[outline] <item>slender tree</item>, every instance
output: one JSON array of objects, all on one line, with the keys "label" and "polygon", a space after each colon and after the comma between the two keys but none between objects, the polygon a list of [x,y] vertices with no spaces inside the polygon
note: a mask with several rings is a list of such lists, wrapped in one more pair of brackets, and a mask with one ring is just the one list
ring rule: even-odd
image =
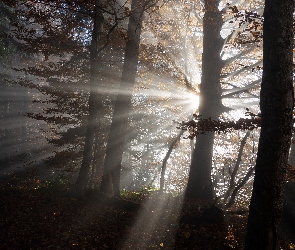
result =
[{"label": "slender tree", "polygon": [[[238,191],[237,186],[238,188],[239,184],[236,184],[235,181],[236,176],[239,169],[242,158],[243,151],[246,143],[246,141],[250,134],[250,130],[249,132],[248,130],[241,142],[236,161],[236,163],[232,172],[230,176],[229,186],[227,191],[225,192],[223,202],[223,204],[226,208],[227,206],[229,207],[234,203],[235,197]],[[230,196],[231,196],[229,203],[227,203]]]},{"label": "slender tree", "polygon": [[245,249],[276,250],[278,227],[282,211],[284,187],[286,180],[286,170],[291,139],[292,131],[292,116],[294,100],[293,81],[293,51],[293,25],[294,0],[265,0],[263,36],[263,74],[260,98],[261,114],[262,118],[261,131],[259,142],[252,196],[250,206],[245,247]]},{"label": "slender tree", "polygon": [[144,1],[133,0],[131,6],[131,13],[129,19],[127,35],[128,39],[125,50],[125,56],[121,81],[119,92],[115,105],[106,152],[103,176],[102,180],[101,189],[104,192],[112,195],[119,196],[120,194],[119,189],[121,164],[122,160],[123,149],[125,142],[125,136],[128,123],[128,115],[130,111],[133,86],[134,86],[137,69],[142,22],[144,10]]},{"label": "slender tree", "polygon": [[85,143],[83,153],[83,157],[81,166],[77,181],[76,182],[76,191],[82,190],[87,184],[89,176],[90,166],[91,162],[93,158],[93,148],[95,131],[98,129],[99,122],[96,121],[99,119],[99,111],[102,105],[101,106],[99,102],[100,98],[99,89],[98,90],[100,81],[99,81],[98,77],[100,73],[100,66],[98,54],[102,44],[103,24],[104,20],[103,13],[101,9],[102,1],[100,0],[96,0],[95,3],[92,36],[90,48],[90,85],[89,106],[88,123],[86,133]]}]

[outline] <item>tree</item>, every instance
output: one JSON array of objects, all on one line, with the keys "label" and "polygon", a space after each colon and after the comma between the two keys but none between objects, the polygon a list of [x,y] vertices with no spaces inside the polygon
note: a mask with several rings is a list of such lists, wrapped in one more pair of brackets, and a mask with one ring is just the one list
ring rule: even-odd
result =
[{"label": "tree", "polygon": [[[198,61],[202,43],[199,35],[202,31],[201,27],[202,21],[200,17],[201,7],[198,10],[198,4],[194,2],[190,5],[188,1],[184,6],[181,2],[171,4],[167,2],[150,19],[149,27],[153,35],[157,42],[153,41],[153,43],[148,45],[144,44],[146,48],[140,58],[148,58],[148,62],[151,63],[149,70],[156,74],[161,74],[160,80],[172,76],[178,79],[178,84],[185,82],[184,76],[190,76],[192,71],[197,72]],[[237,75],[247,74],[251,71],[255,73],[255,78],[258,74],[254,66],[252,68],[253,57],[259,48],[253,42],[249,45],[247,38],[240,30],[245,30],[251,32],[251,25],[257,26],[256,16],[259,20],[259,14],[251,12],[246,16],[241,14],[244,11],[237,11],[237,6],[224,9],[219,13],[223,15],[223,19],[228,20],[228,16],[233,15],[233,19],[237,18],[237,23],[241,22],[243,27],[235,29],[226,41],[226,44],[222,43],[220,47],[224,51],[221,53],[213,53],[215,58],[222,62],[222,74],[219,75],[219,87],[221,91],[221,98],[234,98],[238,99],[239,95],[254,97],[251,91],[259,86],[260,81],[256,80],[248,86],[243,79],[242,84],[233,78]],[[206,173],[211,173],[212,165],[212,155],[208,154],[200,154],[203,160],[206,156]],[[187,54],[190,54],[189,71],[183,63]],[[196,78],[190,82],[198,92],[198,79]],[[235,47],[239,42],[240,53],[230,51]],[[208,174],[199,179],[211,181],[211,175]],[[192,189],[197,190],[197,182],[192,183]],[[213,152],[213,139],[208,146]],[[222,54],[230,58],[225,60],[221,60]],[[216,66],[214,62],[212,67],[208,67],[209,71]],[[196,63],[191,59],[195,53]],[[246,25],[240,19],[248,20]],[[162,136],[168,134],[163,129]],[[201,174],[196,166],[196,173]],[[225,10],[231,13],[225,15]],[[215,32],[220,38],[220,32]],[[182,38],[187,35],[187,40]],[[226,110],[222,105],[221,110]],[[241,37],[236,35],[241,33]],[[254,63],[259,65],[259,61]],[[221,27],[224,23],[222,20]],[[211,99],[206,103],[210,103]],[[208,139],[205,136],[204,140]],[[214,26],[212,21],[212,27]],[[244,104],[249,106],[250,104]]]},{"label": "tree", "polygon": [[[205,12],[203,20],[203,32],[204,36],[203,41],[202,71],[202,75],[200,87],[200,100],[199,113],[204,118],[218,119],[223,110],[223,106],[221,100],[221,93],[220,77],[223,64],[220,55],[224,42],[220,34],[223,22],[222,19],[222,12],[218,10],[219,0],[207,0],[205,3]],[[213,151],[214,133],[206,133],[208,134],[199,135],[196,140],[190,171],[188,183],[186,190],[186,198],[200,198],[209,199],[213,198],[213,192],[211,178],[211,170]]]},{"label": "tree", "polygon": [[[32,145],[29,141],[28,133],[31,132],[28,125],[28,120],[25,116],[25,112],[28,112],[29,100],[28,90],[18,85],[12,84],[8,81],[17,76],[11,69],[12,65],[21,65],[32,59],[31,57],[27,55],[23,44],[17,39],[13,32],[17,23],[20,25],[23,21],[17,13],[16,8],[6,5],[3,1],[0,4],[0,74],[1,78],[0,83],[0,98],[1,102],[0,107],[0,121],[1,125],[0,132],[0,161],[1,169],[7,169],[18,166],[28,160],[27,156],[31,153]],[[18,120],[18,126],[13,126],[15,120]]]},{"label": "tree", "polygon": [[90,85],[89,106],[88,121],[85,141],[83,153],[83,157],[81,166],[77,181],[75,187],[76,191],[80,191],[87,185],[90,167],[91,162],[93,159],[93,148],[95,131],[100,124],[98,121],[101,107],[102,108],[99,97],[100,95],[98,90],[100,81],[98,77],[101,72],[100,68],[100,64],[98,56],[99,51],[102,47],[100,44],[102,43],[103,25],[104,20],[103,13],[101,9],[102,1],[98,0],[95,3],[92,35],[90,49]]},{"label": "tree", "polygon": [[131,13],[129,19],[127,35],[128,39],[125,50],[125,56],[121,81],[119,91],[115,105],[106,152],[103,176],[101,186],[101,190],[106,193],[117,196],[120,196],[120,175],[122,158],[128,122],[128,118],[131,107],[132,92],[135,82],[138,60],[140,40],[143,16],[144,10],[155,3],[152,1],[146,1],[133,0],[131,4]]},{"label": "tree", "polygon": [[[243,88],[235,88],[229,90],[229,94],[223,94],[221,82],[221,78],[234,76],[244,71],[246,67],[241,69],[233,70],[229,73],[222,76],[222,73],[228,64],[230,64],[237,59],[251,51],[254,47],[247,49],[239,54],[226,60],[222,60],[222,52],[224,45],[235,33],[235,30],[225,40],[221,36],[221,31],[223,23],[223,14],[225,10],[219,10],[219,0],[207,0],[205,3],[205,13],[203,19],[203,43],[202,66],[202,75],[200,87],[200,96],[199,115],[204,119],[217,120],[222,113],[231,110],[222,104],[222,99],[227,98],[245,91],[247,92],[251,86],[256,85],[260,80],[256,81]],[[214,197],[211,176],[214,138],[214,133],[206,131],[197,136],[191,163],[188,184],[186,190],[186,198],[212,199]],[[257,28],[257,22],[247,16],[250,12],[244,18],[248,21],[243,21],[244,23],[253,22],[255,29]],[[233,13],[237,13],[236,17],[241,15],[236,6],[230,7]],[[261,62],[258,62],[249,67],[256,67]],[[239,43],[243,44],[248,43],[240,39]],[[254,28],[246,28],[248,31]]]},{"label": "tree", "polygon": [[[85,99],[88,98],[87,87],[89,67],[87,59],[88,55],[88,38],[84,31],[90,26],[89,17],[83,11],[88,8],[91,9],[91,4],[87,5],[83,3],[83,7],[64,1],[48,2],[20,1],[6,1],[11,6],[17,6],[16,13],[23,22],[14,23],[13,35],[20,41],[27,54],[34,55],[34,59],[29,60],[21,65],[14,64],[14,71],[21,71],[20,77],[17,78],[17,73],[14,73],[14,82],[31,89],[36,93],[33,99],[34,104],[34,109],[27,112],[28,116],[37,120],[46,122],[42,135],[46,134],[47,142],[61,148],[56,149],[54,156],[47,158],[46,163],[54,163],[55,169],[68,169],[71,164],[75,168],[74,162],[81,157],[79,149],[83,143],[80,138],[85,136],[81,131],[85,122],[87,102]],[[81,99],[81,104],[76,101]],[[78,133],[73,134],[73,130]],[[68,161],[69,157],[73,161]]]},{"label": "tree", "polygon": [[[223,207],[228,208],[226,207],[230,207],[234,203],[236,195],[240,188],[244,185],[247,180],[243,181],[245,182],[241,181],[237,184],[235,184],[235,179],[241,162],[243,150],[245,146],[247,138],[249,137],[250,133],[248,130],[241,142],[238,154],[236,161],[236,163],[230,177],[228,190],[225,192],[223,200]],[[250,172],[250,176],[252,173],[253,172]]]},{"label": "tree", "polygon": [[276,249],[278,228],[279,223],[282,211],[284,188],[286,180],[286,171],[292,132],[294,96],[293,85],[293,50],[293,22],[294,2],[291,0],[265,0],[263,36],[263,74],[260,98],[260,103],[262,120],[256,165],[252,196],[249,211],[245,249],[266,249],[264,250]]},{"label": "tree", "polygon": [[[35,76],[45,82],[39,82],[27,78],[17,79],[17,83],[30,88],[35,88],[47,97],[33,102],[39,103],[43,110],[37,113],[33,112],[27,114],[32,118],[44,121],[49,124],[55,135],[54,137],[48,133],[48,142],[58,147],[53,156],[46,159],[46,163],[63,170],[71,171],[75,170],[81,159],[85,142],[85,138],[89,108],[89,85],[91,81],[90,112],[90,119],[86,147],[82,170],[76,188],[87,185],[91,164],[93,159],[94,129],[96,138],[95,143],[100,145],[96,147],[96,154],[102,148],[106,125],[99,120],[105,115],[106,111],[112,105],[104,103],[106,94],[96,91],[103,89],[107,69],[121,68],[121,62],[109,66],[112,55],[108,52],[113,51],[119,58],[122,53],[122,46],[125,35],[122,27],[116,29],[119,20],[124,20],[126,14],[114,13],[106,14],[108,8],[115,7],[115,2],[97,1],[95,7],[95,1],[82,2],[81,1],[62,1],[40,2],[28,1],[20,3],[9,2],[10,5],[19,4],[18,13],[22,16],[22,20],[29,21],[30,25],[17,25],[15,32],[18,39],[24,38],[26,42],[25,46],[29,53],[35,54],[37,61],[35,65],[28,64],[26,68],[17,70]],[[96,22],[98,27],[92,45],[89,47],[95,12],[97,18]],[[111,86],[113,86],[118,82],[113,76]],[[116,40],[116,45],[112,44],[112,40]],[[117,34],[116,39],[112,39],[114,34]],[[125,8],[120,8],[123,13]]]}]

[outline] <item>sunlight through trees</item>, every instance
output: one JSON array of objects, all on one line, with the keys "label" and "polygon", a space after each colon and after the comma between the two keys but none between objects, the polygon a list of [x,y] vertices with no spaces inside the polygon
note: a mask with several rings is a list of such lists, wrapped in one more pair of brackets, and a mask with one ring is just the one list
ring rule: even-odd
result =
[{"label": "sunlight through trees", "polygon": [[[217,223],[222,229],[213,237],[226,239],[226,243],[211,242],[226,247],[243,248],[246,229],[245,225],[252,193],[246,248],[255,249],[250,243],[255,235],[255,211],[265,214],[265,224],[256,224],[269,229],[270,234],[276,237],[284,184],[284,170],[289,183],[287,194],[291,193],[294,176],[294,146],[290,144],[291,123],[286,125],[288,132],[285,137],[279,125],[273,128],[271,135],[263,136],[268,125],[264,116],[275,125],[279,120],[283,123],[285,109],[271,109],[276,106],[288,105],[288,116],[291,120],[291,102],[293,43],[291,36],[293,12],[290,0],[228,0],[110,0],[68,0],[34,1],[3,0],[0,4],[0,99],[0,170],[5,178],[31,172],[27,186],[52,188],[51,183],[59,183],[57,187],[67,189],[66,196],[75,199],[93,199],[121,214],[121,207],[139,217],[125,233],[124,239],[116,244],[124,249],[131,245],[142,245],[143,249],[171,246],[179,247],[195,245],[202,230],[205,236],[198,247],[205,246],[207,232]],[[230,225],[238,212],[243,224],[240,229],[244,232],[229,243],[236,231]],[[288,52],[279,54],[284,48],[279,46],[284,39],[284,34],[289,34]],[[284,88],[283,74],[287,74],[288,97],[279,96]],[[273,15],[271,27],[282,24],[273,35],[266,20]],[[270,2],[281,7],[279,12],[268,12]],[[137,238],[143,224],[147,224],[142,242]],[[271,189],[276,190],[276,197],[264,191]],[[275,46],[278,54],[272,56],[273,52],[269,46]],[[150,232],[159,230],[159,239]],[[274,154],[276,146],[285,150]],[[173,241],[170,235],[172,231],[177,235]],[[213,213],[211,222],[205,215]],[[285,33],[283,23],[290,26]],[[289,215],[295,213],[292,209],[287,210]],[[290,150],[289,166],[286,161]],[[166,225],[160,226],[157,219]],[[273,204],[271,198],[278,198]],[[269,143],[263,142],[267,136]],[[295,224],[295,216],[290,222]]]}]

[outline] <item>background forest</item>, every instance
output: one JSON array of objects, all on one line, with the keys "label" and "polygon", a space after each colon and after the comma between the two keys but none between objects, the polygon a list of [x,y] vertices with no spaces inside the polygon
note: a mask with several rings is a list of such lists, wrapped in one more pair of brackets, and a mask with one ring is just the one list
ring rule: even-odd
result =
[{"label": "background forest", "polygon": [[[260,95],[265,56],[263,26],[268,3],[261,0],[229,1],[205,0],[179,1],[161,0],[131,1],[77,0],[23,1],[5,0],[0,2],[0,167],[2,202],[1,208],[8,218],[1,222],[6,231],[2,238],[2,249],[122,249],[243,249],[253,184],[260,132],[263,124]],[[293,144],[284,151],[290,151],[288,163],[281,160],[284,169],[268,167],[278,178],[284,173],[283,184],[287,181],[284,212],[279,234],[273,237],[280,249],[295,249],[294,171],[295,151]],[[289,19],[280,23],[290,24],[289,40],[292,44],[286,48],[293,51],[293,8],[289,1],[270,0]],[[282,212],[273,210],[275,229],[279,224],[275,218]],[[278,200],[283,199],[279,194],[283,189],[276,189]],[[289,74],[291,67],[291,63],[284,68]],[[272,186],[271,177],[264,175]],[[261,227],[271,228],[266,222]],[[282,33],[276,33],[279,40]],[[247,245],[246,249],[255,249]]]}]

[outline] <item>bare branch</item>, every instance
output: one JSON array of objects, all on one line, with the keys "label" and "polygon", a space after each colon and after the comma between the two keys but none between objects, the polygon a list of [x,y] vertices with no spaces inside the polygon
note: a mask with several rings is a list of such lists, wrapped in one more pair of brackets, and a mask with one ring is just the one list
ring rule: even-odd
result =
[{"label": "bare branch", "polygon": [[261,82],[261,79],[259,79],[251,83],[244,87],[239,88],[235,88],[227,90],[224,90],[222,91],[227,93],[223,95],[222,94],[222,98],[231,98],[233,95],[248,91],[249,89],[253,88]]},{"label": "bare branch", "polygon": [[228,189],[225,194],[223,202],[224,205],[227,201],[229,196],[234,188],[235,184],[235,178],[239,168],[242,156],[243,151],[246,144],[246,141],[250,134],[250,130],[248,130],[242,140],[240,146],[239,150],[238,155],[234,169],[231,175],[229,188]]},{"label": "bare branch", "polygon": [[228,65],[234,61],[240,58],[248,53],[252,51],[257,47],[255,46],[253,46],[247,50],[245,50],[235,56],[232,57],[228,59],[223,61],[223,66],[227,66]]},{"label": "bare branch", "polygon": [[261,60],[257,62],[256,63],[251,65],[247,67],[245,67],[241,69],[235,71],[228,74],[222,75],[221,78],[225,78],[232,77],[239,74],[244,71],[250,68],[253,68],[262,64],[262,60]]},{"label": "bare branch", "polygon": [[234,189],[231,196],[230,200],[224,207],[224,208],[228,208],[232,206],[235,202],[235,198],[238,192],[246,183],[250,178],[252,175],[255,169],[254,165],[253,167],[251,167],[247,173],[244,177],[244,178],[239,181],[239,183]]}]

